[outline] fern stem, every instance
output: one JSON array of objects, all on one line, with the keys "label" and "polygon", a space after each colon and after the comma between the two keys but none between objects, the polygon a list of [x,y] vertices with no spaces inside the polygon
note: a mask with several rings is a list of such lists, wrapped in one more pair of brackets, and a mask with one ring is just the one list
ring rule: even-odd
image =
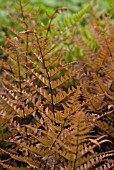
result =
[{"label": "fern stem", "polygon": [[51,84],[51,80],[46,66],[45,63],[44,57],[42,53],[42,49],[41,49],[39,41],[36,33],[35,32],[35,36],[37,40],[37,42],[40,52],[43,64],[44,67],[46,71],[49,83],[50,93],[51,91],[51,97],[52,109],[53,115],[55,119],[55,114],[54,111],[55,113],[54,108],[54,103],[53,96],[53,92]]},{"label": "fern stem", "polygon": [[[27,65],[27,61],[28,51],[28,32],[25,34],[27,34],[26,39],[26,63]],[[26,73],[26,77],[27,79],[27,75]],[[27,26],[27,28],[26,31],[28,28]]]},{"label": "fern stem", "polygon": [[17,63],[18,69],[19,81],[19,86],[21,92],[22,90],[21,81],[21,77],[20,66],[18,54],[17,55]]},{"label": "fern stem", "polygon": [[[26,39],[26,57],[25,55],[26,58],[25,59],[27,65],[27,61],[28,49],[28,34],[27,29],[28,31],[28,26],[26,22],[25,23],[25,18],[23,10],[22,2],[23,1],[19,0],[19,3],[22,16],[23,20],[23,24],[24,22],[26,29],[25,30],[26,36],[27,34]],[[22,93],[21,79],[20,66],[20,64],[18,60],[17,59],[18,63],[19,76],[20,78],[19,77],[20,81],[20,90]],[[24,107],[22,107],[24,119],[24,125],[27,125],[26,124],[26,116],[24,112]],[[25,131],[27,135],[27,127],[25,126]],[[26,77],[27,79],[27,75],[26,73]]]},{"label": "fern stem", "polygon": [[[22,91],[21,78],[20,65],[18,55],[17,53],[17,63],[18,67],[19,81],[19,86],[21,93]],[[23,111],[24,123],[26,126],[26,116],[24,112],[24,107],[21,107]],[[25,127],[25,131],[27,134],[27,127]]]},{"label": "fern stem", "polygon": [[46,38],[47,37],[50,30],[50,27],[53,19],[56,13],[56,10],[51,17],[49,23],[46,34]]},{"label": "fern stem", "polygon": [[[26,47],[26,63],[27,65],[27,61],[28,49],[28,34],[27,29],[28,31],[28,25],[25,21],[25,17],[24,14],[21,0],[19,0],[21,12],[23,20],[23,24],[24,23],[26,28],[25,31],[27,35],[26,38],[26,44],[27,42]],[[26,77],[27,77],[27,76],[26,75]]]}]

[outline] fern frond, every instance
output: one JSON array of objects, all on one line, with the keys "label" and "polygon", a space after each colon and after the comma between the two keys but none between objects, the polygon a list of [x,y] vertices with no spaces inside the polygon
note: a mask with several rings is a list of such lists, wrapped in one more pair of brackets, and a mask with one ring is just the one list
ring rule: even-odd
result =
[{"label": "fern frond", "polygon": [[0,163],[2,167],[7,169],[10,170],[30,170],[30,168],[22,167],[18,168],[20,167],[16,167],[12,166],[2,163]]},{"label": "fern frond", "polygon": [[102,130],[107,134],[111,136],[113,139],[114,137],[114,130],[113,125],[108,125],[108,123],[104,121],[103,122],[100,120],[99,119],[96,123],[97,128],[98,127]]},{"label": "fern frond", "polygon": [[112,71],[111,69],[110,71],[110,69],[103,66],[102,67],[102,68],[105,74],[111,78],[112,79],[114,79],[114,75]]},{"label": "fern frond", "polygon": [[101,81],[96,74],[93,74],[94,82],[95,84],[99,86],[98,88],[97,86],[97,90],[100,92],[98,93],[106,93],[104,92],[108,91],[108,87],[104,86],[104,85]]},{"label": "fern frond", "polygon": [[11,153],[0,148],[1,151],[11,156],[11,158],[15,159],[13,160],[17,160],[23,162],[24,162],[30,165],[30,167],[32,167],[38,169],[39,169],[40,164],[39,164],[38,160],[37,162],[34,161],[30,158],[28,158],[24,156],[25,157],[14,154],[11,154]]},{"label": "fern frond", "polygon": [[[59,11],[64,9],[57,9],[52,17],[48,14],[49,25],[43,24],[43,17],[39,18],[40,12],[39,8],[35,13],[31,7],[30,12],[25,8],[29,8],[29,1],[25,4],[23,0],[19,0],[19,7],[15,16],[14,22],[18,23],[17,28],[7,27],[11,33],[16,36],[11,39],[5,36],[6,48],[0,47],[1,50],[8,55],[8,59],[0,64],[3,68],[2,73],[2,92],[0,92],[0,119],[1,117],[0,128],[0,151],[3,156],[0,161],[1,167],[9,169],[36,169],[40,170],[55,169],[81,170],[100,169],[111,169],[114,163],[112,159],[114,155],[113,146],[112,142],[114,137],[113,128],[113,103],[114,99],[113,80],[113,61],[114,37],[112,27],[108,23],[108,29],[103,30],[98,21],[93,22],[98,26],[94,26],[90,20],[89,23],[91,33],[82,30],[76,38],[76,31],[75,26],[90,9],[89,5],[77,13],[70,16],[63,16],[63,22],[59,22],[57,27],[51,22]],[[48,34],[53,26],[56,36]],[[87,57],[74,62],[80,54]],[[9,156],[8,161],[5,161],[4,156]],[[77,48],[77,43],[84,52]],[[4,140],[7,144],[7,146],[1,143]],[[71,62],[66,62],[67,56]],[[18,163],[21,163],[21,167],[18,167]],[[19,26],[19,31],[16,30]],[[88,36],[83,36],[88,33]],[[93,43],[88,41],[93,41]],[[73,57],[71,58],[71,53]]]},{"label": "fern frond", "polygon": [[51,81],[52,88],[54,89],[58,87],[68,80],[69,80],[69,74],[66,74],[62,76],[61,75],[60,79]]},{"label": "fern frond", "polygon": [[[104,153],[98,156],[94,156],[96,155],[94,153],[91,159],[91,156],[88,156],[88,157],[84,159],[84,164],[80,165],[77,169],[79,170],[83,169],[86,170],[90,170],[88,169],[92,167],[96,169],[98,168],[95,168],[95,165],[97,165],[99,161],[100,162],[102,163],[103,159],[104,161],[106,157],[107,159],[107,156],[113,155],[109,153],[110,154],[106,153]],[[101,165],[100,168],[102,167]]]},{"label": "fern frond", "polygon": [[46,147],[40,146],[38,148],[36,144],[36,146],[30,145],[31,146],[24,144],[26,143],[15,142],[18,144],[22,147],[25,148],[31,152],[39,155],[42,156],[42,157],[47,155],[49,151],[50,150],[46,149]]},{"label": "fern frond", "polygon": [[[101,49],[102,51],[103,47],[105,49],[106,48],[105,35],[105,31],[103,31],[99,28],[94,26],[91,21],[88,21],[91,32],[95,38],[97,43],[98,43],[98,45]],[[101,40],[102,40],[102,41],[101,42]]]},{"label": "fern frond", "polygon": [[98,168],[95,169],[98,170],[109,170],[113,169],[114,165],[113,160],[111,164],[111,162],[107,162],[106,164],[101,166]]},{"label": "fern frond", "polygon": [[68,16],[64,15],[63,18],[63,23],[62,23],[58,21],[57,22],[60,30],[63,31],[64,31],[63,24],[66,29],[76,24],[76,22],[79,22],[82,18],[88,11],[90,7],[90,5],[89,5],[87,6],[81,10],[77,13],[74,14],[70,16],[71,15]]},{"label": "fern frond", "polygon": [[54,104],[60,103],[61,101],[65,100],[65,99],[76,91],[76,89],[72,87],[72,89],[70,89],[69,87],[68,92],[62,91],[62,93],[61,94],[57,94],[57,95],[53,97],[54,101]]}]

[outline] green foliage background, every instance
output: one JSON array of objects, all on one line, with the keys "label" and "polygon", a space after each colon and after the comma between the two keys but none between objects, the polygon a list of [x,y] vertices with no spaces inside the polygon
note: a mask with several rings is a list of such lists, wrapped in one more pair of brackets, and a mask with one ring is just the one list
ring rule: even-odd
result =
[{"label": "green foliage background", "polygon": [[[67,12],[63,12],[55,18],[61,21],[61,18],[65,18],[62,16],[69,14],[74,14],[77,12],[78,12],[89,4],[94,8],[97,13],[103,13],[104,10],[105,12],[105,13],[109,14],[111,13],[113,19],[114,15],[114,12],[111,11],[114,11],[114,10],[111,9],[114,8],[114,1],[112,0],[30,0],[30,3],[33,7],[34,5],[34,10],[38,10],[38,6],[41,10],[40,15],[44,15],[43,14],[47,11],[51,17],[57,8],[61,8],[65,7],[69,8]],[[14,12],[15,14],[15,9],[17,0],[0,0],[0,45],[4,45],[4,41],[3,37],[4,33],[7,33],[6,27],[7,25],[14,26],[12,25],[16,26],[15,23],[11,23],[13,22],[8,18],[9,14]],[[72,61],[74,60],[70,55],[66,56],[67,61]],[[84,34],[88,34],[89,36],[89,33],[85,33],[84,24],[82,20],[82,33],[84,29]],[[91,17],[92,16],[91,9],[89,12],[89,16]],[[45,18],[44,23],[44,25],[47,21]],[[69,43],[69,41],[67,40],[68,42],[63,41],[65,42],[63,43]],[[27,0],[24,0],[24,2],[27,2]],[[66,45],[65,48],[67,49]],[[75,53],[74,56],[76,56]],[[82,56],[81,53],[80,56]],[[42,16],[38,16],[40,17]],[[28,7],[29,9],[29,6]],[[77,54],[77,51],[76,52]]]},{"label": "green foliage background", "polygon": [[[114,1],[112,0],[92,0],[94,1],[88,0],[30,0],[31,4],[36,6],[36,10],[38,6],[42,9],[42,12],[48,11],[49,13],[53,13],[53,11],[57,8],[63,7],[67,7],[68,8],[70,13],[73,13],[78,11],[88,4],[91,3],[95,5],[96,5],[100,6],[98,7],[98,11],[102,11],[103,10],[109,12],[111,7],[112,9],[114,6]],[[11,10],[15,10],[14,9],[13,7],[16,1],[17,0],[7,0],[3,1],[5,0],[0,0],[0,28],[6,23],[10,22],[7,16]],[[27,0],[25,0],[26,3]]]},{"label": "green foliage background", "polygon": [[[104,10],[107,14],[110,13],[111,13],[112,17],[114,16],[114,12],[111,11],[113,11],[112,8],[114,8],[114,1],[112,0],[77,0],[30,0],[31,5],[34,6],[34,10],[37,10],[39,6],[41,10],[40,15],[44,14],[46,11],[51,15],[53,15],[54,11],[58,8],[67,7],[68,9],[68,11],[66,12],[62,12],[60,15],[56,16],[60,18],[58,19],[61,20],[61,16],[64,15],[71,14],[75,13],[79,11],[85,7],[89,4],[91,4],[97,10],[94,10],[100,13],[103,13]],[[11,21],[8,17],[9,14],[14,12],[15,14],[15,8],[17,0],[0,0],[0,45],[2,45],[4,44],[4,40],[3,37],[5,30],[6,32],[6,27],[7,25],[11,25],[11,27],[13,23]],[[91,9],[89,12],[91,17]],[[46,18],[44,22],[47,22]],[[27,2],[27,0],[23,0],[26,2]]]}]

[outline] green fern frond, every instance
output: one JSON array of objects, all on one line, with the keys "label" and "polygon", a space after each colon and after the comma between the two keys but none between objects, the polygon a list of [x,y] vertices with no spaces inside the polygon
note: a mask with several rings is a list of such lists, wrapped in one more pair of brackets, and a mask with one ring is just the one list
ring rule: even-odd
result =
[{"label": "green fern frond", "polygon": [[[74,25],[81,20],[84,15],[87,14],[88,11],[90,7],[90,5],[87,6],[81,10],[77,13],[74,14],[70,16],[71,15],[68,16],[64,15],[63,18],[63,23],[58,21],[57,22],[60,30],[63,31],[64,31],[64,28],[65,26],[65,30],[66,29]],[[64,25],[64,27],[62,26]]]}]

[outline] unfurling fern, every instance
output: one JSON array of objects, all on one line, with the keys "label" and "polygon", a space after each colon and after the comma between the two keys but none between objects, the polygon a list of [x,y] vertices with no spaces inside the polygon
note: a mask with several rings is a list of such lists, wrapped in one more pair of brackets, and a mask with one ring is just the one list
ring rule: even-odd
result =
[{"label": "unfurling fern", "polygon": [[[114,166],[113,157],[114,153],[111,142],[113,137],[112,128],[112,124],[109,131],[106,127],[109,126],[108,122],[110,122],[112,111],[106,110],[106,114],[101,113],[100,104],[102,104],[104,99],[94,95],[97,93],[105,96],[112,101],[113,97],[111,90],[106,87],[103,83],[104,79],[100,79],[97,74],[101,67],[107,76],[110,70],[102,64],[111,60],[107,57],[104,61],[102,58],[107,55],[106,51],[101,51],[97,53],[98,57],[94,60],[99,60],[98,64],[92,65],[92,79],[87,74],[86,79],[87,84],[85,84],[82,75],[86,68],[87,64],[78,62],[78,67],[76,62],[67,63],[62,60],[65,54],[63,48],[59,49],[56,42],[53,43],[53,39],[49,37],[47,32],[54,26],[52,24],[45,26],[39,23],[43,21],[40,19],[32,25],[33,20],[39,12],[39,10],[34,14],[25,11],[26,7],[29,3],[24,4],[22,0],[19,0],[18,5],[19,5],[18,14],[15,18],[19,28],[19,32],[11,27],[7,28],[14,34],[14,38],[5,37],[6,47],[0,47],[3,52],[8,55],[8,59],[2,63],[3,70],[2,77],[2,86],[3,90],[0,93],[0,116],[1,120],[0,125],[0,153],[1,155],[0,164],[3,168],[15,170],[16,169],[37,169],[41,170],[52,169],[58,170],[62,169],[71,170],[78,170],[103,169],[103,167],[110,169]],[[96,93],[89,90],[85,85],[90,85],[89,82],[93,88],[93,83],[96,83],[95,88]],[[104,147],[105,143],[109,143],[111,149],[106,148],[102,151],[102,146]],[[113,47],[113,40],[109,37],[111,39],[107,39],[107,43]],[[84,41],[77,39],[77,43],[83,42],[82,47],[85,51]],[[79,76],[81,76],[80,80],[74,85],[73,81],[77,81]],[[92,58],[88,57],[91,65],[92,62]],[[95,37],[99,43],[99,38],[95,35]],[[49,17],[50,24],[52,19]],[[97,132],[99,128],[101,133]],[[111,50],[109,54],[113,54]],[[111,138],[107,138],[109,134]],[[6,143],[5,147],[2,143]],[[102,127],[100,124],[103,122]]]}]

